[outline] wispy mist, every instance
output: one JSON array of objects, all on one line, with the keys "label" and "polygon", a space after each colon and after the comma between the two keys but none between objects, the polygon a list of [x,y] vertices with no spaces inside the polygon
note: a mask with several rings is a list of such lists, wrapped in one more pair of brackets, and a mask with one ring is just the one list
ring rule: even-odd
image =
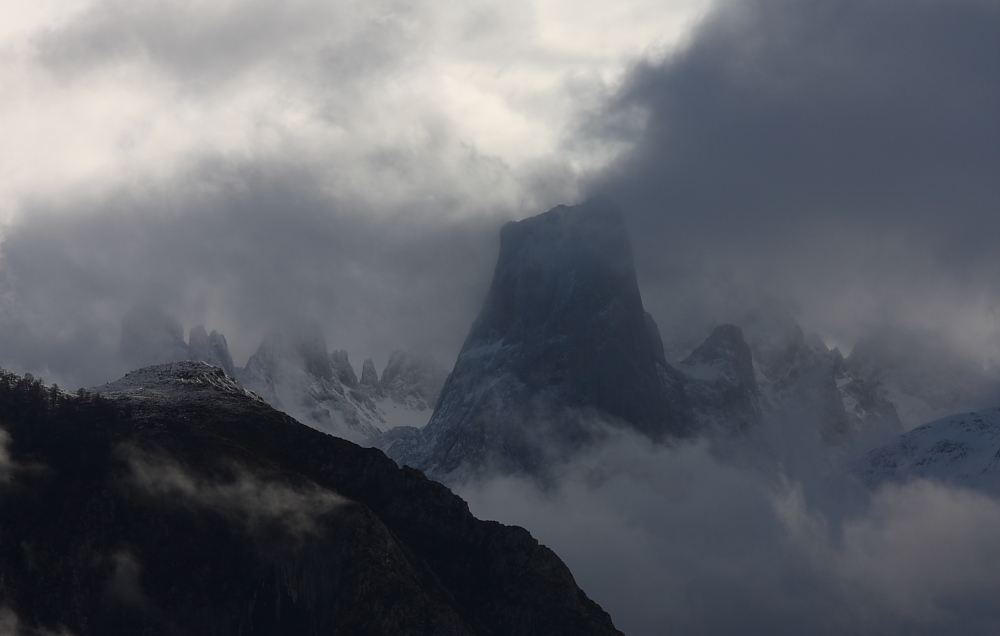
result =
[{"label": "wispy mist", "polygon": [[703,444],[672,448],[654,447],[642,439],[624,437],[566,468],[557,488],[543,493],[526,480],[500,479],[460,490],[476,515],[524,526],[568,563],[582,588],[612,614],[620,630],[636,636],[662,634],[886,634],[995,633],[1000,623],[994,597],[1000,581],[1000,503],[984,495],[924,482],[882,489],[872,495],[832,471],[800,481],[796,476],[718,462]]},{"label": "wispy mist", "polygon": [[295,536],[318,533],[316,520],[347,502],[343,497],[310,483],[302,484],[298,488],[275,479],[267,480],[256,476],[240,466],[231,466],[232,477],[213,480],[194,474],[167,456],[158,456],[130,447],[122,447],[118,453],[127,461],[131,474],[131,484],[146,495],[178,501],[182,504],[215,511],[230,517],[249,531],[254,531],[262,522],[279,523]]}]

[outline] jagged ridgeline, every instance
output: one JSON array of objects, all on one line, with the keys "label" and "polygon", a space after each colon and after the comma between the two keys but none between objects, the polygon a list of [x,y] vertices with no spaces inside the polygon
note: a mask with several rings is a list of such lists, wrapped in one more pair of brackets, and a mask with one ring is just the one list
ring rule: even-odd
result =
[{"label": "jagged ridgeline", "polygon": [[272,406],[319,430],[363,444],[386,438],[386,433],[396,426],[408,431],[425,425],[447,376],[447,370],[427,355],[399,350],[392,352],[380,378],[371,359],[363,361],[360,381],[344,350],[329,350],[322,329],[318,324],[305,321],[270,330],[244,367],[235,366],[225,337],[214,330],[210,333],[200,324],[191,329],[188,342],[184,341],[180,322],[157,305],[139,304],[123,317],[119,356],[129,369],[185,360],[203,361],[220,368],[263,398]]},{"label": "jagged ridgeline", "polygon": [[568,634],[620,636],[608,616],[578,588],[565,564],[523,529],[475,519],[459,497],[414,470],[399,468],[381,453],[311,429],[270,407],[216,367],[189,361],[146,367],[88,393],[70,394],[0,371],[0,634],[150,635],[316,634],[460,636]]},{"label": "jagged ridgeline", "polygon": [[541,475],[557,461],[600,437],[604,424],[631,428],[657,441],[693,433],[696,420],[679,373],[666,362],[657,326],[642,305],[627,229],[621,212],[608,199],[596,198],[574,207],[560,206],[535,217],[502,227],[500,251],[488,297],[466,340],[427,427],[391,444],[388,454],[439,479],[450,481],[483,471],[518,472]]}]

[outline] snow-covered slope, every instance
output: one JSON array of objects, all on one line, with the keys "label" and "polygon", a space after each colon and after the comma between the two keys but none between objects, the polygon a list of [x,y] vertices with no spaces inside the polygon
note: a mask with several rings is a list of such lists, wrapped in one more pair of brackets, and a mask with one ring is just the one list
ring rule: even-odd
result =
[{"label": "snow-covered slope", "polygon": [[860,375],[849,366],[838,349],[829,349],[818,336],[806,334],[795,320],[782,311],[773,309],[767,312],[757,312],[744,318],[744,332],[753,355],[755,376],[760,390],[764,419],[776,426],[810,427],[826,444],[844,447],[869,448],[903,432],[894,406],[877,377]]},{"label": "snow-covered slope", "polygon": [[133,409],[132,417],[141,420],[146,413],[153,413],[167,405],[175,402],[182,395],[188,402],[197,403],[199,394],[207,401],[217,400],[220,392],[248,400],[264,403],[263,399],[242,386],[222,369],[200,361],[182,361],[145,367],[130,372],[118,380],[88,389],[89,393],[94,393],[115,401],[127,400]]},{"label": "snow-covered slope", "polygon": [[427,423],[447,374],[446,370],[427,357],[400,351],[393,352],[380,379],[371,360],[365,360],[359,381],[345,351],[328,351],[324,335],[318,325],[308,324],[272,331],[265,336],[257,351],[242,368],[235,367],[225,336],[215,331],[209,332],[200,324],[190,330],[188,342],[183,341],[181,322],[156,305],[138,305],[123,318],[119,356],[134,369],[188,360],[204,362],[219,368],[274,407],[319,430],[363,444],[369,444],[394,427],[421,428]]},{"label": "snow-covered slope", "polygon": [[313,428],[356,442],[363,442],[379,434],[382,421],[372,396],[361,388],[348,361],[346,352],[329,352],[322,332],[318,327],[310,325],[282,331],[273,331],[266,336],[257,351],[236,374],[242,384],[262,397],[271,405]]},{"label": "snow-covered slope", "polygon": [[381,379],[377,376],[373,361],[365,360],[359,381],[345,350],[329,352],[322,332],[316,324],[269,333],[245,367],[236,369],[236,376],[243,385],[258,394],[274,407],[319,430],[362,444],[371,444],[385,432],[399,426],[421,428],[428,420],[447,372],[428,358],[398,351],[393,353]]},{"label": "snow-covered slope", "polygon": [[902,482],[916,478],[934,479],[955,485],[982,490],[1000,495],[1000,407],[952,415],[920,426],[900,436],[893,442],[872,451],[854,464],[853,470],[867,486],[874,487],[887,482]]}]

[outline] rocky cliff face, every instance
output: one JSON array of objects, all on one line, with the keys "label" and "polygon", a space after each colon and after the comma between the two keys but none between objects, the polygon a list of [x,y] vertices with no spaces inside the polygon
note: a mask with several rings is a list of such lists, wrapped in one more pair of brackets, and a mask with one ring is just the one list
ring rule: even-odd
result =
[{"label": "rocky cliff face", "polygon": [[618,634],[607,615],[578,588],[563,563],[522,529],[474,519],[461,499],[416,471],[399,468],[383,454],[313,430],[272,409],[219,370],[200,363],[184,362],[142,369],[97,390],[101,398],[72,396],[10,374],[0,372],[0,457],[0,597],[4,625],[20,633],[71,633],[81,636],[132,634],[274,634],[441,635]]},{"label": "rocky cliff face", "polygon": [[759,314],[748,317],[745,328],[756,365],[756,372],[765,419],[782,426],[808,427],[826,443],[833,446],[850,446],[867,447],[895,436],[902,430],[898,415],[883,386],[876,379],[857,376],[849,366],[838,349],[829,349],[817,336],[805,334],[799,324],[788,316],[779,313],[775,315]]},{"label": "rocky cliff face", "polygon": [[445,480],[486,470],[539,474],[560,457],[586,444],[597,434],[592,424],[603,421],[632,428],[655,440],[691,434],[695,419],[681,384],[680,375],[666,363],[658,333],[642,306],[624,219],[608,200],[592,200],[575,207],[559,206],[544,214],[504,226],[495,273],[484,307],[473,325],[426,429],[391,446],[390,453],[402,463],[413,465]]},{"label": "rocky cliff face", "polygon": [[227,341],[223,335],[214,330],[209,334],[203,326],[199,324],[189,332],[187,359],[197,361],[202,361],[221,368],[230,376],[235,376],[235,366],[229,350]]},{"label": "rocky cliff face", "polygon": [[699,429],[709,435],[727,435],[741,434],[755,429],[761,424],[762,416],[759,391],[755,375],[752,351],[745,341],[741,329],[734,325],[723,325],[716,328],[706,340],[680,363],[678,368],[684,376],[684,386],[699,420]]}]

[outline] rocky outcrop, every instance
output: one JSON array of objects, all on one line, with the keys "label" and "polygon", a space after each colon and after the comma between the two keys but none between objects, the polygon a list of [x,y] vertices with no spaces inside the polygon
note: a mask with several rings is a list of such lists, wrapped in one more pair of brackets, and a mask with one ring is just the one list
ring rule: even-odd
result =
[{"label": "rocky outcrop", "polygon": [[709,435],[731,435],[745,433],[759,427],[762,417],[759,392],[754,371],[753,356],[740,328],[734,325],[723,325],[716,328],[706,340],[680,363],[678,368],[684,375],[684,386],[699,421],[699,429]]},{"label": "rocky outcrop", "polygon": [[209,335],[202,324],[200,324],[190,330],[187,351],[189,360],[205,362],[223,369],[230,376],[235,376],[235,366],[229,350],[227,341],[223,335],[214,330]]},{"label": "rocky outcrop", "polygon": [[129,634],[268,634],[449,635],[619,634],[608,616],[578,588],[565,564],[522,529],[474,519],[463,500],[416,471],[399,468],[382,454],[303,426],[250,394],[220,370],[201,363],[183,362],[135,371],[119,381],[96,389],[101,397],[68,395],[16,376],[0,373],[0,420],[3,426],[3,496],[0,500],[0,595],[6,627],[20,633],[70,633],[86,636]]},{"label": "rocky outcrop", "polygon": [[315,325],[301,325],[297,327],[270,332],[243,369],[237,369],[236,376],[244,386],[264,398],[268,403],[301,421],[322,431],[357,442],[364,442],[379,436],[384,421],[375,403],[373,396],[362,388],[344,350],[329,353],[322,331]]},{"label": "rocky outcrop", "polygon": [[349,361],[349,357],[347,352],[343,350],[337,350],[329,354],[329,358],[334,378],[339,382],[348,388],[355,389],[359,387],[359,382],[352,366]]},{"label": "rocky outcrop", "polygon": [[370,357],[363,362],[360,384],[374,396],[381,399],[385,394],[378,376],[373,360]]},{"label": "rocky outcrop", "polygon": [[744,329],[753,358],[764,418],[780,427],[808,427],[827,444],[833,446],[868,448],[898,435],[902,428],[894,406],[887,396],[885,388],[876,378],[860,376],[848,365],[838,349],[829,349],[818,336],[805,334],[797,322],[782,311],[754,313],[745,318]]},{"label": "rocky outcrop", "polygon": [[500,252],[487,299],[466,340],[428,425],[416,435],[395,442],[388,452],[400,462],[418,467],[439,479],[459,479],[486,471],[544,473],[553,463],[593,441],[605,423],[629,427],[657,441],[693,433],[695,421],[678,373],[667,364],[655,325],[642,307],[624,218],[608,200],[594,199],[574,207],[560,206],[538,216],[502,227]]}]

